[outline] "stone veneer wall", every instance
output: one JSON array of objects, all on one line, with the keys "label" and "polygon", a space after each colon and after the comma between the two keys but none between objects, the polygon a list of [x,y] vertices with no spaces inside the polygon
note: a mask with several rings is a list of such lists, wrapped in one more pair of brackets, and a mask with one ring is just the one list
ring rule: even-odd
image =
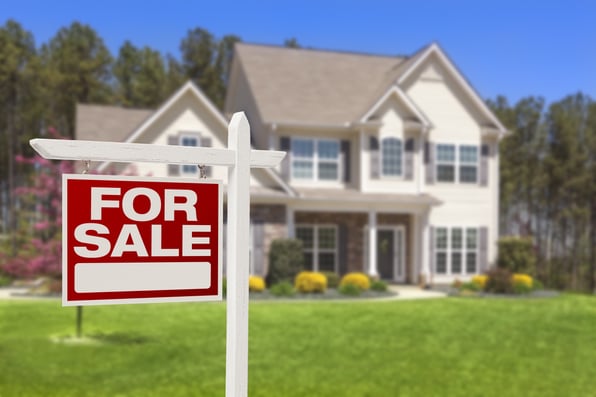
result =
[{"label": "stone veneer wall", "polygon": [[264,227],[264,239],[263,244],[264,256],[263,254],[265,275],[266,275],[268,268],[268,259],[271,242],[276,239],[287,238],[286,209],[284,205],[272,205],[256,204],[251,206],[250,212],[251,222],[262,222]]},{"label": "stone veneer wall", "polygon": [[326,224],[343,225],[346,229],[347,237],[347,251],[345,268],[349,272],[364,271],[363,266],[363,229],[368,220],[368,215],[363,213],[337,213],[315,212],[295,212],[295,224]]},{"label": "stone veneer wall", "polygon": [[[347,263],[345,268],[349,272],[369,272],[364,267],[364,229],[368,222],[368,213],[344,212],[345,213],[334,212],[303,212],[297,211],[295,214],[295,224],[325,224],[344,225],[347,235]],[[413,240],[411,222],[411,215],[404,214],[377,213],[377,225],[403,225],[405,228],[405,244],[406,282],[411,283],[416,278],[413,274],[412,255],[411,256]]]}]

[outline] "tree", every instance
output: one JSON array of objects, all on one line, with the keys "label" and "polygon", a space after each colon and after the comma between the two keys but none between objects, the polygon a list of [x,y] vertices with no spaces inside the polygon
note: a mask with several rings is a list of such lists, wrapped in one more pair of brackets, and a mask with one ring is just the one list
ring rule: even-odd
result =
[{"label": "tree", "polygon": [[[7,208],[7,219],[3,220],[7,231],[12,234],[18,225],[15,213],[16,203],[11,193],[19,185],[22,178],[19,166],[15,161],[15,157],[28,151],[28,141],[39,128],[39,116],[41,112],[41,104],[39,98],[40,81],[39,76],[40,65],[36,52],[32,34],[24,29],[15,20],[9,20],[0,30],[0,148],[0,199],[5,198],[5,202],[0,202],[0,208]],[[16,249],[13,242],[12,250]]]},{"label": "tree", "polygon": [[[18,278],[29,278],[43,275],[53,277],[59,277],[61,273],[61,212],[62,208],[61,177],[62,173],[71,173],[75,170],[71,161],[52,162],[38,156],[32,157],[17,156],[17,161],[29,165],[36,171],[30,175],[29,183],[14,190],[14,194],[19,198],[20,204],[18,217],[19,221],[19,227],[15,235],[17,244],[16,253],[12,255],[8,250],[0,251],[0,260],[2,272]],[[49,130],[49,136],[55,138],[63,138],[54,130]]]},{"label": "tree", "polygon": [[302,48],[302,47],[298,42],[298,40],[294,37],[287,39],[284,40],[284,44],[283,42],[284,47],[298,49]]},{"label": "tree", "polygon": [[182,55],[182,68],[187,78],[195,82],[217,107],[222,109],[224,103],[233,51],[234,46],[236,42],[240,41],[240,37],[232,35],[224,36],[221,40],[217,40],[211,33],[204,29],[200,28],[196,28],[188,31],[187,35],[181,42],[180,48]]},{"label": "tree", "polygon": [[49,124],[58,127],[70,137],[74,137],[75,121],[75,109],[76,103],[109,103],[112,96],[110,84],[112,57],[104,42],[90,26],[75,22],[67,28],[62,28],[41,50],[43,60],[47,70],[47,81],[50,87],[50,92],[46,100],[50,105]]},{"label": "tree", "polygon": [[160,53],[148,47],[138,49],[127,40],[120,49],[118,57],[112,70],[117,81],[116,92],[118,100],[123,106],[146,107],[155,107],[163,101],[165,97],[166,72],[163,59]]},{"label": "tree", "polygon": [[134,106],[135,97],[134,88],[136,76],[138,75],[140,67],[140,59],[138,49],[128,40],[120,47],[118,56],[112,68],[112,72],[117,82],[116,91],[116,95],[117,101],[124,106]]}]

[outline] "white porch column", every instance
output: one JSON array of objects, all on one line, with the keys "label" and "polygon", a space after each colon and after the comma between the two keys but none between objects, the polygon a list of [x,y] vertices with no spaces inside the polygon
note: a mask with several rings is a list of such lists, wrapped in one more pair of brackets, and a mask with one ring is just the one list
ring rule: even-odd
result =
[{"label": "white porch column", "polygon": [[370,211],[368,217],[369,245],[368,243],[369,267],[368,272],[371,277],[378,277],[377,256],[377,213],[374,211]]},{"label": "white porch column", "polygon": [[432,283],[431,277],[430,260],[431,245],[430,236],[429,216],[429,212],[427,211],[417,216],[420,230],[421,230],[422,239],[421,250],[421,272],[425,279],[425,283],[428,285]]},{"label": "white porch column", "polygon": [[291,207],[286,207],[286,217],[287,233],[287,237],[290,238],[295,238],[295,226],[294,209],[290,208]]}]

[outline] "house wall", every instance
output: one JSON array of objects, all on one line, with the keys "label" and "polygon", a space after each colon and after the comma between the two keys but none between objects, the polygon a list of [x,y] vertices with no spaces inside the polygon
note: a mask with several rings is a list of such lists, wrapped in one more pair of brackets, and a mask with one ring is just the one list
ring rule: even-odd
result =
[{"label": "house wall", "polygon": [[[481,130],[481,116],[469,102],[444,69],[438,63],[433,65],[431,60],[428,65],[421,67],[421,75],[415,77],[406,92],[431,121],[434,127],[429,133],[428,140],[434,143],[471,144],[479,147],[483,144],[490,145],[491,153],[488,163],[489,178],[487,187],[476,184],[436,182],[424,185],[424,190],[444,203],[439,206],[432,208],[428,221],[431,226],[459,226],[488,227],[488,250],[489,264],[493,263],[496,256],[496,241],[498,237],[498,144],[495,140],[483,137]],[[435,276],[435,282],[449,282],[453,278],[444,276]]]}]

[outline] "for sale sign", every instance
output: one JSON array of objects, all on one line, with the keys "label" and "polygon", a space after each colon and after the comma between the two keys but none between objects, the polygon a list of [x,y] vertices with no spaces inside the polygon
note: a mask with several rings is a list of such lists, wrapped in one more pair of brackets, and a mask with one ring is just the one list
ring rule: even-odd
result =
[{"label": "for sale sign", "polygon": [[127,303],[143,303],[173,301],[200,301],[221,300],[222,259],[222,190],[220,181],[89,175],[63,175],[63,306]]}]

